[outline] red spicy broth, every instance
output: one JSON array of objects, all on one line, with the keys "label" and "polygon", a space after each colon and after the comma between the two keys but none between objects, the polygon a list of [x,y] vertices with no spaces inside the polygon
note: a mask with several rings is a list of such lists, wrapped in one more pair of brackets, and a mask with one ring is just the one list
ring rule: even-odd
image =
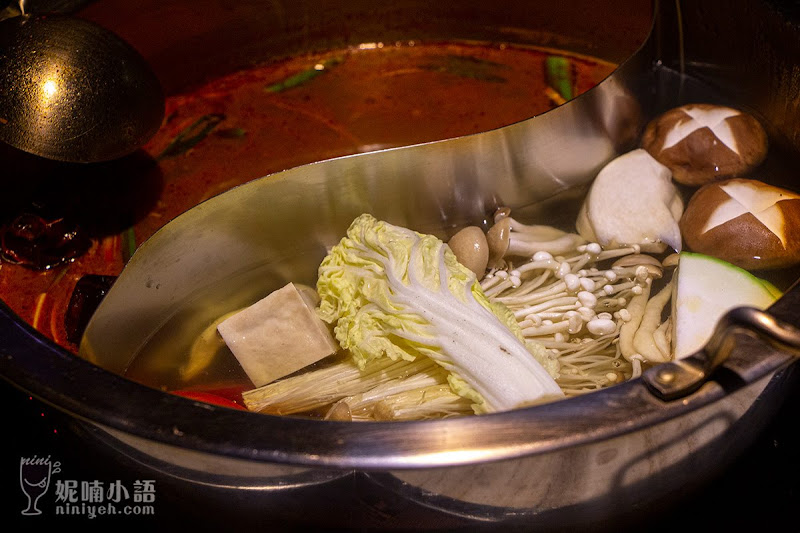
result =
[{"label": "red spicy broth", "polygon": [[[0,232],[0,298],[26,322],[74,354],[86,321],[133,251],[166,222],[205,199],[257,177],[310,162],[371,150],[449,138],[497,128],[537,115],[594,86],[613,70],[614,64],[549,50],[473,43],[407,43],[387,45],[372,43],[353,48],[297,57],[228,75],[167,99],[165,123],[140,154],[96,167],[47,166],[25,190],[4,201]],[[171,389],[177,385],[166,374],[153,376],[145,362],[131,369],[130,378]],[[571,94],[559,95],[557,83],[548,82],[546,63],[550,57],[563,67]],[[246,387],[242,372],[222,361],[214,375]]]}]

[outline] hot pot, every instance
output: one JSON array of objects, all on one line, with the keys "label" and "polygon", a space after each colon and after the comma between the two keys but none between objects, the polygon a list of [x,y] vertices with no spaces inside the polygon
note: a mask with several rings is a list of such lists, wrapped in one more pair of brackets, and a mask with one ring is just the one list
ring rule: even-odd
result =
[{"label": "hot pot", "polygon": [[[168,94],[194,82],[271,57],[312,49],[384,39],[472,39],[547,44],[622,62],[620,69],[593,93],[530,121],[477,138],[464,138],[412,148],[335,160],[333,164],[304,166],[246,184],[181,216],[136,253],[86,332],[84,359],[66,352],[33,330],[4,305],[0,310],[0,370],[5,379],[76,418],[87,436],[187,487],[216,487],[242,494],[256,513],[304,525],[399,528],[478,528],[559,530],[612,524],[621,517],[642,513],[705,483],[732,463],[767,424],[794,383],[798,291],[790,290],[764,315],[736,314],[719,338],[726,359],[672,368],[678,378],[700,375],[700,381],[670,389],[656,373],[592,394],[549,405],[478,417],[406,423],[349,423],[258,415],[219,408],[169,395],[118,376],[134,344],[173,312],[175,303],[202,293],[206,305],[242,286],[270,289],[283,280],[312,277],[320,249],[364,207],[434,232],[477,216],[499,195],[519,209],[545,213],[605,159],[629,145],[640,121],[660,109],[709,94],[753,109],[765,119],[774,149],[791,159],[800,156],[797,101],[800,96],[800,77],[792,60],[800,50],[799,29],[785,20],[776,5],[760,0],[730,3],[572,2],[569,9],[547,3],[508,2],[496,8],[475,1],[438,5],[409,1],[380,7],[366,2],[188,2],[132,4],[110,0],[79,7],[78,12],[121,34],[151,62]],[[576,177],[563,183],[481,178],[489,170],[513,171],[526,161],[513,155],[530,148],[520,132],[544,123],[566,140],[585,119],[604,136],[596,155],[569,167]],[[223,235],[213,250],[196,239],[215,239],[212,222],[231,204],[241,209],[226,225],[259,209],[264,216],[234,247]],[[413,191],[438,190],[431,173],[464,193],[417,205]],[[253,268],[224,271],[218,257],[233,253]],[[626,103],[607,113],[600,104],[609,93]],[[504,147],[498,167],[481,167],[486,160],[496,161],[496,146]],[[308,505],[329,511],[317,515],[301,511]],[[177,15],[192,17],[192,22],[174,27]]]}]

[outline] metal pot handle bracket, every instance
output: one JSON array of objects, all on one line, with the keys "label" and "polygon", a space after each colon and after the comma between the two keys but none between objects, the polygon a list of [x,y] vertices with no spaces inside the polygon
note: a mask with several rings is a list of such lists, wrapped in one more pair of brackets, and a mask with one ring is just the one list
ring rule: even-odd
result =
[{"label": "metal pot handle bracket", "polygon": [[[710,339],[703,349],[685,358],[661,364],[643,372],[642,378],[649,391],[662,400],[670,401],[682,398],[694,392],[707,381],[724,365],[726,366],[735,343],[736,333],[745,333],[757,336],[777,349],[790,354],[796,357],[800,356],[800,330],[791,323],[798,323],[800,304],[800,283],[796,283],[791,289],[766,311],[750,307],[738,307],[727,312],[719,321]],[[752,376],[747,376],[753,369],[739,364],[734,364],[729,367],[747,381],[752,381]]]}]

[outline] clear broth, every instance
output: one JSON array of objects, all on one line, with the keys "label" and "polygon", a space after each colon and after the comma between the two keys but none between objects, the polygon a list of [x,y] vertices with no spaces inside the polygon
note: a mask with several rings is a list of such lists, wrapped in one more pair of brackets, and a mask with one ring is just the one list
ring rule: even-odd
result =
[{"label": "clear broth", "polygon": [[[232,354],[220,340],[214,363],[190,380],[183,380],[178,371],[188,356],[191,344],[201,331],[221,315],[220,311],[210,312],[197,310],[188,305],[184,312],[175,317],[148,342],[125,374],[133,379],[168,390],[183,388],[194,388],[212,391],[235,401],[241,401],[240,392],[253,387]],[[582,200],[582,191],[568,193],[562,198],[556,198],[546,206],[532,206],[517,213],[518,218],[533,223],[554,224],[553,219],[563,229],[574,232],[574,220]],[[680,91],[674,90],[676,97],[673,101],[665,102],[663,110],[686,102],[697,101],[709,101],[723,104],[734,105],[695,81],[683,78],[672,72],[665,72],[666,89],[678,87],[681,80]],[[777,185],[787,187],[793,180],[793,163],[797,158],[796,154],[783,153],[779,147],[772,147],[768,159],[751,177]],[[800,266],[790,269],[754,272],[758,276],[768,279],[785,291],[800,275]],[[696,189],[681,187],[686,203]],[[250,295],[250,301],[254,302],[267,294],[258,293]],[[313,284],[314,280],[299,279],[294,281]],[[281,284],[276,278],[274,289]],[[320,413],[308,413],[310,417]],[[321,361],[318,365],[329,364]]]}]

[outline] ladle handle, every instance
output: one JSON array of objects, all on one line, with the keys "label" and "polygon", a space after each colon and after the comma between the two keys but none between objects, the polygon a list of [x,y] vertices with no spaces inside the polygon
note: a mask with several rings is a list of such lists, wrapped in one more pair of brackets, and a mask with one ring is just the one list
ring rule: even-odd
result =
[{"label": "ladle handle", "polygon": [[[645,384],[652,393],[663,400],[670,401],[684,397],[697,390],[700,386],[711,378],[715,371],[727,361],[736,341],[735,337],[737,332],[744,332],[754,334],[779,350],[800,358],[800,329],[791,323],[796,323],[800,306],[800,284],[796,284],[766,312],[752,307],[740,307],[732,309],[720,319],[710,339],[703,349],[685,358],[658,365],[645,371],[642,377]],[[785,362],[776,360],[776,367]]]}]

